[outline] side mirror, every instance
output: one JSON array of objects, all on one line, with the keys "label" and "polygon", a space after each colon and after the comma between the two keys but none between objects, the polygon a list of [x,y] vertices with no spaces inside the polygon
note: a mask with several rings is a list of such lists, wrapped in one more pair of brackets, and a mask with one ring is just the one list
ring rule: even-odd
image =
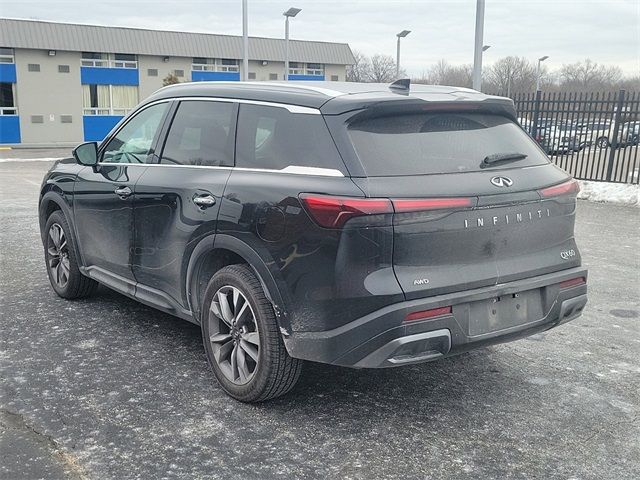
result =
[{"label": "side mirror", "polygon": [[97,142],[89,142],[78,145],[72,152],[74,157],[78,164],[86,166],[96,166],[98,162]]}]

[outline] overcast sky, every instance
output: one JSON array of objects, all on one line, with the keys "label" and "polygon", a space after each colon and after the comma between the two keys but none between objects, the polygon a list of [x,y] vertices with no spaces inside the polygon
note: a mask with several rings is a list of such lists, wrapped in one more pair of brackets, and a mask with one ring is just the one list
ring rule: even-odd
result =
[{"label": "overcast sky", "polygon": [[[395,56],[396,39],[395,34],[404,29],[413,31],[403,42],[401,65],[412,75],[419,75],[442,57],[453,64],[472,63],[476,0],[419,1],[397,0],[289,0],[281,1],[249,0],[249,34],[255,36],[282,37],[284,28],[282,12],[292,6],[302,8],[302,12],[291,23],[291,37],[298,39],[346,42],[354,49],[368,54],[383,53]],[[508,55],[524,56],[532,60],[544,55],[549,55],[546,65],[552,70],[588,57],[603,64],[620,66],[627,75],[640,73],[640,0],[486,0],[484,43],[492,46],[485,54],[485,64]],[[112,0],[102,1],[80,0],[0,0],[0,15],[5,17],[228,34],[241,35],[241,0]]]}]

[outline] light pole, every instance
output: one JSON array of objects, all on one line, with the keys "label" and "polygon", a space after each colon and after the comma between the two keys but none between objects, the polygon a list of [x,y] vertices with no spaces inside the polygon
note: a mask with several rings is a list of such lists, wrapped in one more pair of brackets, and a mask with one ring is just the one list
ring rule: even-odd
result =
[{"label": "light pole", "polygon": [[397,34],[397,48],[396,69],[396,79],[400,78],[399,77],[400,71],[400,39],[406,37],[412,31],[404,30]]},{"label": "light pole", "polygon": [[541,66],[542,62],[549,58],[549,56],[543,56],[538,59],[537,67],[536,80],[536,92],[541,89],[540,88]]},{"label": "light pole", "polygon": [[475,31],[474,57],[473,76],[473,89],[479,91],[481,90],[482,76],[482,63],[483,41],[484,14],[485,8],[485,0],[477,0],[476,20]]},{"label": "light pole", "polygon": [[248,9],[247,0],[243,0],[242,5],[242,17],[243,39],[243,59],[242,80],[247,82],[248,76]]},{"label": "light pole", "polygon": [[284,80],[288,82],[289,74],[289,19],[296,16],[302,9],[292,7],[283,13],[285,17],[285,65]]}]

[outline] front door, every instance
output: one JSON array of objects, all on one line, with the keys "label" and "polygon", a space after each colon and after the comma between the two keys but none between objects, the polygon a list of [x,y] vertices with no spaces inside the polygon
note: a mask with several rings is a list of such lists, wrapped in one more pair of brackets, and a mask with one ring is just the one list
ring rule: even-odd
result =
[{"label": "front door", "polygon": [[215,233],[220,203],[233,163],[237,103],[211,100],[182,100],[175,111],[158,163],[149,167],[140,178],[136,187],[134,220],[135,224],[134,257],[133,270],[141,291],[145,287],[163,295],[168,303],[188,307],[185,288],[187,267],[191,253],[200,240]]},{"label": "front door", "polygon": [[136,183],[147,167],[147,158],[153,154],[158,133],[169,104],[159,103],[143,109],[125,123],[114,136],[107,138],[99,150],[100,161],[97,167],[87,167],[81,170],[75,183],[74,196],[74,212],[78,241],[84,264],[91,276],[108,284],[116,278],[121,287],[135,282],[131,267],[131,245],[133,234],[133,195]]}]

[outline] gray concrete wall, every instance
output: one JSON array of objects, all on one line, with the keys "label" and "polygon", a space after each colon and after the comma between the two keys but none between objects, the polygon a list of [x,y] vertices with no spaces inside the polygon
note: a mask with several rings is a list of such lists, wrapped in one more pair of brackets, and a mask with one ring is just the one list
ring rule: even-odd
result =
[{"label": "gray concrete wall", "polygon": [[[47,50],[37,50],[15,49],[15,59],[17,76],[16,95],[22,143],[29,145],[66,145],[80,142],[83,138],[82,115],[82,92],[80,80],[80,52],[67,52],[57,51],[55,56],[49,56]],[[40,72],[28,71],[28,64],[40,64]],[[69,73],[58,73],[58,65],[69,65]],[[61,115],[71,115],[72,123],[61,123]],[[44,123],[32,123],[33,115],[41,115]]]},{"label": "gray concrete wall", "polygon": [[[157,90],[162,87],[163,80],[169,73],[173,73],[176,70],[184,70],[184,77],[178,79],[183,82],[191,81],[191,71],[192,59],[187,57],[169,57],[167,62],[163,62],[163,57],[156,56],[138,55],[139,75],[140,84],[139,87],[139,99],[141,102]],[[158,77],[148,76],[148,69],[156,69],[158,72]]]}]

